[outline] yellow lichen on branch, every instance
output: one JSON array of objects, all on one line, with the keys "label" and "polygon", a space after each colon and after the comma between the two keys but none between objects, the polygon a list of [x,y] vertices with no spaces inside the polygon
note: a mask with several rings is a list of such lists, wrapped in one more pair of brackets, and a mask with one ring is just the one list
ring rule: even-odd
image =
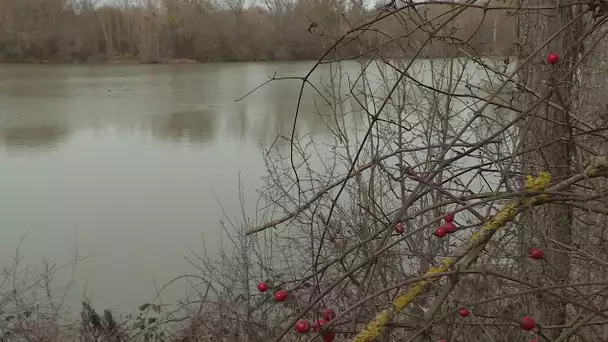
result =
[{"label": "yellow lichen on branch", "polygon": [[547,172],[542,172],[538,175],[540,176],[535,177],[528,175],[526,178],[525,186],[526,190],[531,191],[541,191],[547,187],[551,179],[550,174]]},{"label": "yellow lichen on branch", "polygon": [[391,307],[377,315],[375,319],[368,324],[366,328],[359,333],[352,341],[370,341],[381,335],[382,331],[391,320],[394,314],[401,312],[406,307],[419,295],[423,293],[437,278],[432,278],[432,276],[448,271],[452,264],[452,260],[448,258],[442,260],[442,265],[430,269],[425,275],[430,277],[430,278],[422,280],[416,283],[406,292],[397,297],[393,302]]},{"label": "yellow lichen on branch", "polygon": [[[433,283],[437,282],[440,277],[432,277],[441,273],[449,271],[450,267],[456,263],[477,246],[486,244],[490,240],[494,233],[514,219],[520,209],[531,206],[538,203],[538,197],[543,196],[542,195],[529,198],[523,202],[519,199],[515,199],[506,205],[477,232],[473,234],[467,243],[463,244],[457,249],[452,258],[447,258],[443,259],[440,266],[432,268],[425,273],[424,279],[415,283],[404,293],[400,295],[395,299],[390,307],[377,315],[352,341],[355,342],[368,342],[380,336],[388,323],[392,320],[395,315],[399,313],[404,309],[416,298],[427,290]],[[528,176],[525,185],[525,190],[530,191],[541,192],[548,188],[551,178],[547,172],[542,172],[536,177]]]}]

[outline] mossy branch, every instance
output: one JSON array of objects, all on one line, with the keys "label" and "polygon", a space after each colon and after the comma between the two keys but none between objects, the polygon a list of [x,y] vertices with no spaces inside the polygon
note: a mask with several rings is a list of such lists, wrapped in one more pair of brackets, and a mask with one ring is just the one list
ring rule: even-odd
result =
[{"label": "mossy branch", "polygon": [[[431,268],[424,276],[431,276],[447,271],[471,251],[477,247],[485,247],[495,233],[509,222],[515,219],[518,214],[525,210],[544,203],[549,191],[577,181],[585,177],[593,177],[604,176],[608,168],[608,163],[600,161],[587,168],[584,175],[578,175],[549,188],[551,178],[548,172],[542,172],[536,177],[528,176],[525,183],[525,192],[537,194],[531,196],[525,194],[521,197],[513,200],[505,206],[492,218],[475,233],[470,238],[468,242],[464,243],[458,247],[453,257],[443,259],[438,267]],[[397,297],[389,308],[378,314],[352,341],[357,342],[367,342],[379,337],[393,317],[404,309],[416,298],[427,291],[440,277],[428,277],[412,285],[409,290]]]}]

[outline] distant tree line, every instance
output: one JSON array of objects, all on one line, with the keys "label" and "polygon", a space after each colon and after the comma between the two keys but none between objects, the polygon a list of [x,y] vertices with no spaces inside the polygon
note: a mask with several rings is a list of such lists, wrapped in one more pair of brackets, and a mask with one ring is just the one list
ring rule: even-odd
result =
[{"label": "distant tree line", "polygon": [[[131,0],[121,0],[111,5],[100,6],[89,0],[0,0],[0,61],[134,61],[157,62],[186,59],[200,61],[302,60],[316,59],[335,43],[335,39],[381,11],[396,10],[389,4],[370,8],[361,0],[259,0],[254,6],[245,6],[245,0],[149,0],[135,5]],[[414,54],[422,42],[434,31],[433,22],[424,23],[429,19],[449,13],[450,5],[409,8],[411,22],[404,22],[397,16],[382,21],[343,41],[329,58],[356,56],[396,57]],[[454,42],[459,42],[462,47],[478,54],[504,55],[510,53],[514,39],[514,26],[509,12],[469,10],[433,36],[431,44],[423,50],[423,56],[445,56],[454,52]]]}]

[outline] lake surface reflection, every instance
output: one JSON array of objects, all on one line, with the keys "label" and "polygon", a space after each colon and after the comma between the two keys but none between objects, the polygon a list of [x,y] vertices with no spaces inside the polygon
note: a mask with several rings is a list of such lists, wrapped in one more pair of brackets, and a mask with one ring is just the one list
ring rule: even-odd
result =
[{"label": "lake surface reflection", "polygon": [[[19,250],[23,265],[39,265],[42,257],[62,265],[76,257],[91,256],[77,265],[73,299],[79,300],[85,291],[99,308],[120,306],[128,311],[151,298],[155,292],[152,280],[160,286],[187,269],[188,248],[200,252],[205,244],[209,253],[217,252],[222,233],[220,204],[233,218],[240,213],[238,182],[243,182],[247,213],[254,215],[258,189],[265,171],[261,147],[271,145],[278,133],[287,134],[291,131],[300,82],[292,80],[271,83],[239,102],[234,101],[265,81],[276,72],[279,76],[298,76],[307,73],[312,63],[201,64],[199,65],[122,65],[110,66],[0,65],[0,225],[3,231],[0,247],[4,264],[12,263],[20,238],[28,233]],[[310,110],[315,105],[308,91],[304,96],[299,129],[324,135],[327,130],[322,120]]]}]

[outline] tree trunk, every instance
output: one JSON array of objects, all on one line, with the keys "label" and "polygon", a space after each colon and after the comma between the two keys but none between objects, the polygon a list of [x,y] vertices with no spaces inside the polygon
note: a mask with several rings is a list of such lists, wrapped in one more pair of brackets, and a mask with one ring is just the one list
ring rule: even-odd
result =
[{"label": "tree trunk", "polygon": [[[581,120],[587,125],[597,129],[598,135],[581,136],[578,141],[596,153],[606,153],[608,146],[606,139],[605,123],[608,118],[608,94],[606,86],[608,82],[608,25],[606,23],[587,38],[580,52],[587,57],[582,61],[585,67],[580,69],[580,83],[574,107]],[[575,245],[588,246],[594,246],[592,250],[588,247],[588,251],[597,255],[608,255],[608,231],[606,216],[575,209],[575,217],[581,217],[574,226],[575,232]],[[581,262],[577,264],[573,263],[573,271],[585,275],[572,281],[596,281],[600,279],[605,279],[605,273],[595,271],[587,263]],[[608,341],[608,325],[604,325],[597,335],[592,329],[587,329],[582,332],[583,339],[590,341],[595,340],[601,330],[604,341]],[[596,191],[606,191],[608,185],[605,178],[595,180],[587,185]],[[582,227],[578,227],[583,220],[587,223]]]},{"label": "tree trunk", "polygon": [[[608,79],[608,26],[593,27],[603,18],[586,11],[589,7],[582,5],[566,6],[574,0],[563,0],[557,2],[562,8],[539,12],[520,13],[518,26],[520,55],[520,61],[545,43],[551,37],[562,30],[547,46],[533,63],[523,68],[518,78],[530,89],[535,89],[540,97],[548,95],[550,100],[565,110],[548,105],[547,101],[530,112],[520,129],[525,148],[536,148],[535,152],[526,154],[523,159],[524,172],[548,170],[556,181],[584,168],[583,153],[599,154],[607,149],[604,124],[608,118],[608,97],[605,90]],[[524,263],[524,274],[529,274],[544,286],[554,283],[593,281],[604,276],[592,270],[588,264],[569,258],[573,251],[584,245],[587,252],[602,254],[608,250],[608,244],[601,244],[605,241],[606,224],[603,215],[585,212],[565,204],[554,203],[525,215],[524,226],[520,239],[522,253],[533,244],[546,247],[547,263],[542,267],[532,267]],[[566,324],[568,319],[565,305],[554,298],[545,296],[537,298],[541,324],[554,325]],[[554,0],[521,0],[521,5],[528,7],[557,5]],[[556,51],[561,57],[558,65],[548,65],[543,59],[549,51]],[[589,192],[606,188],[606,180],[593,180],[586,183]],[[530,94],[523,94],[521,100],[524,111],[538,99]],[[552,329],[545,332],[551,341],[568,332]],[[581,333],[594,341],[602,330],[595,332],[590,328]],[[576,289],[588,293],[592,290]],[[604,327],[604,336],[608,329]],[[579,146],[584,146],[584,153]]]},{"label": "tree trunk", "polygon": [[[536,96],[529,93],[522,94],[521,110],[528,110],[540,98],[545,97],[567,109],[572,107],[575,88],[573,65],[578,56],[572,48],[576,39],[574,32],[576,25],[569,24],[574,16],[572,6],[549,10],[521,12],[519,20],[519,60],[522,61],[540,47],[547,44],[540,54],[521,70],[519,79],[527,88],[536,90]],[[520,130],[524,150],[533,149],[536,151],[523,155],[523,170],[525,174],[548,171],[555,182],[566,178],[573,173],[573,155],[570,120],[568,110],[562,110],[548,105],[547,101],[528,112]],[[551,246],[546,251],[546,263],[542,266],[535,266],[532,270],[525,264],[524,274],[529,274],[537,282],[546,286],[548,282],[556,284],[569,282],[571,263],[569,253],[550,242],[549,238],[560,244],[572,246],[572,228],[573,208],[567,204],[552,203],[523,215],[523,228],[520,236],[521,252],[524,256],[528,248],[535,246]],[[566,305],[554,297],[541,295],[537,307],[540,312],[529,312],[540,317],[540,322],[545,325],[562,325],[566,323]],[[521,5],[527,7],[543,6],[548,7],[555,6],[555,0],[521,0]],[[545,61],[545,57],[551,51],[555,51],[561,55],[560,63],[551,66]],[[552,329],[546,333],[551,341],[561,334],[560,329]],[[570,25],[549,42],[552,36],[566,25]]]}]

